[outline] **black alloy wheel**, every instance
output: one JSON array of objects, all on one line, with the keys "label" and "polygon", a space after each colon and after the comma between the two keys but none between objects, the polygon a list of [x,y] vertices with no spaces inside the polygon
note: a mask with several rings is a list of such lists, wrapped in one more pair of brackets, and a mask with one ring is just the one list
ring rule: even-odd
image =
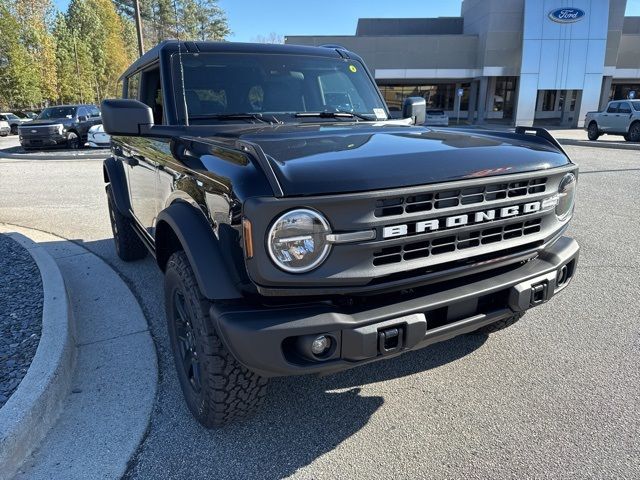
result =
[{"label": "black alloy wheel", "polygon": [[626,140],[632,142],[640,142],[640,122],[634,122],[630,127],[628,135],[624,137]]},{"label": "black alloy wheel", "polygon": [[173,318],[174,324],[180,363],[182,367],[183,373],[194,393],[199,394],[202,388],[201,375],[201,367],[200,358],[197,351],[195,337],[196,333],[193,327],[193,322],[186,304],[185,297],[179,289],[174,292],[173,311]]}]

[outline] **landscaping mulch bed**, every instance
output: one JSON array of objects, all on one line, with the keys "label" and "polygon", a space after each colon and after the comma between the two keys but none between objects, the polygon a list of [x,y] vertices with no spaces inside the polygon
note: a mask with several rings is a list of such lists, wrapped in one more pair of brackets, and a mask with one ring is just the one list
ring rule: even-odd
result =
[{"label": "landscaping mulch bed", "polygon": [[26,249],[8,236],[0,234],[0,408],[4,405],[15,390],[26,373],[36,352],[41,334],[43,301],[43,292],[40,272],[35,262]]}]

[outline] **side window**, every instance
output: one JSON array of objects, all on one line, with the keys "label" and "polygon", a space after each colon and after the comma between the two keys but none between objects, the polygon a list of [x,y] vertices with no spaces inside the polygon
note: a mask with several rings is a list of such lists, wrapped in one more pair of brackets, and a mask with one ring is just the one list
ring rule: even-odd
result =
[{"label": "side window", "polygon": [[621,103],[618,109],[618,113],[630,114],[631,112],[631,108],[629,104],[625,102]]},{"label": "side window", "polygon": [[140,79],[141,75],[139,72],[127,78],[127,91],[126,98],[131,99],[138,99],[139,97],[140,83]]},{"label": "side window", "polygon": [[618,111],[619,102],[615,102],[610,104],[607,110],[607,113],[617,113]]},{"label": "side window", "polygon": [[91,119],[92,118],[98,118],[102,115],[101,114],[98,108],[93,106],[91,107],[89,107],[89,111]]},{"label": "side window", "polygon": [[140,85],[139,100],[149,106],[152,110],[155,124],[164,124],[163,94],[161,86],[160,71],[158,67],[143,71],[140,80]]},{"label": "side window", "polygon": [[88,118],[88,110],[84,107],[79,107],[77,113],[77,117],[79,118],[82,116]]}]

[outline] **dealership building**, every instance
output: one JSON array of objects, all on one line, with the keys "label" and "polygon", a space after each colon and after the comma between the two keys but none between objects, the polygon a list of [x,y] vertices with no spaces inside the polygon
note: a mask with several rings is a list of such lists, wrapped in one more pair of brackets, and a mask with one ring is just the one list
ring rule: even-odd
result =
[{"label": "dealership building", "polygon": [[325,36],[286,36],[286,43],[309,45],[340,45],[362,56],[371,70],[390,108],[397,111],[407,96],[423,96],[429,108],[445,110],[455,123],[456,116],[473,123],[502,123],[521,125],[540,125],[583,126],[585,112],[601,109],[611,99],[640,98],[640,17],[625,17],[626,0],[463,0],[460,17],[382,19],[365,17],[358,21],[355,35]]}]

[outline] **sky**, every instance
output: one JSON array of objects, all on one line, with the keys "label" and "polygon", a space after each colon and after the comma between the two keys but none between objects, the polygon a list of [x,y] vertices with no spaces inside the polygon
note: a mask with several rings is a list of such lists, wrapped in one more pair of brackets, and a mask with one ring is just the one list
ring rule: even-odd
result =
[{"label": "sky", "polygon": [[[422,17],[459,16],[462,0],[397,0],[393,3],[389,0],[219,0],[220,6],[226,11],[231,29],[233,33],[227,40],[244,42],[251,41],[258,35],[266,36],[272,32],[281,35],[354,35],[358,18],[377,17]],[[640,0],[627,0],[626,16],[640,16]],[[57,7],[62,10],[66,10],[69,0],[53,0]]]}]

